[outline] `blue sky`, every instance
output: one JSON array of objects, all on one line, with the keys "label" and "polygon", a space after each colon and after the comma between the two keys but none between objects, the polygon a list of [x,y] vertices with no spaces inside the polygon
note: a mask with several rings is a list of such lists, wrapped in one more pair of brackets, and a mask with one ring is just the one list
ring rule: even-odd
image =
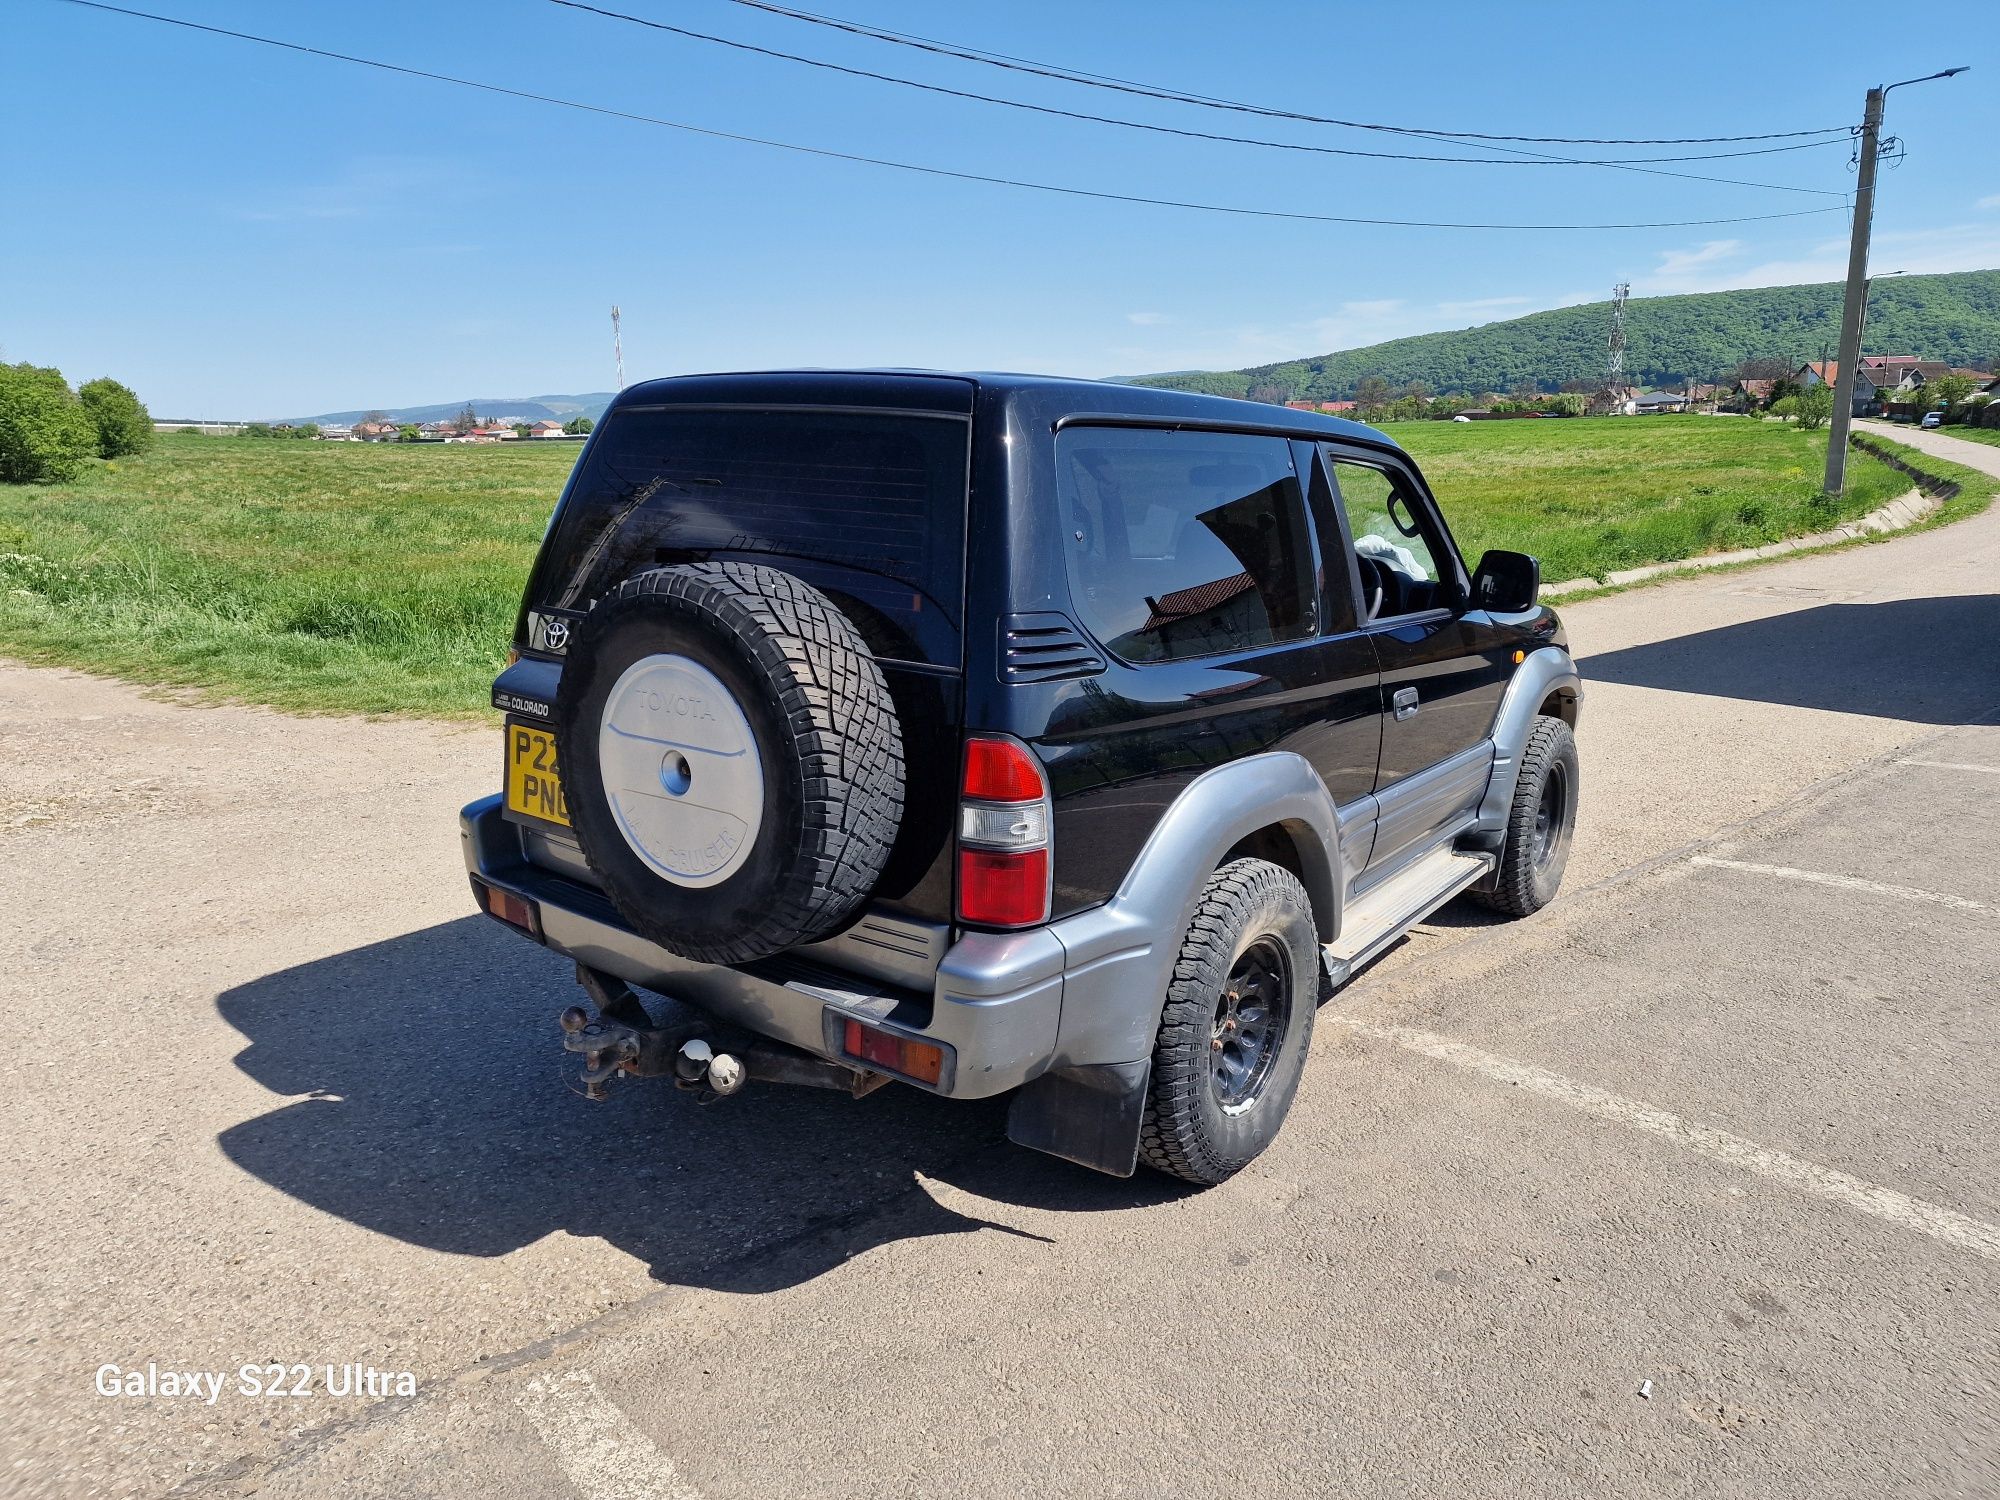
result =
[{"label": "blue sky", "polygon": [[[1511,234],[1299,224],[1067,198],[813,159],[399,77],[39,0],[11,0],[0,58],[0,136],[10,147],[0,218],[0,356],[127,379],[160,415],[247,417],[611,387],[609,304],[623,305],[627,376],[794,364],[1016,368],[1091,376],[1262,362],[1604,297],[1623,278],[1637,295],[1835,278],[1845,269],[1845,214],[1706,228]],[[1493,6],[1119,0],[950,7],[900,0],[801,0],[820,12],[1180,89],[1365,120],[1525,135],[1689,136],[1820,127],[1858,119],[1865,87],[1962,63],[1972,74],[1892,93],[1889,126],[1910,152],[1883,180],[1874,261],[1878,273],[2000,267],[2000,32],[1867,5]],[[964,170],[1147,195],[1360,216],[1566,222],[1711,218],[1836,204],[1836,200],[1603,169],[1370,162],[1183,140],[938,97],[658,34],[534,0],[426,4],[131,0],[139,8],[707,126]],[[1194,128],[1392,150],[1396,138],[1178,107],[937,58],[714,0],[606,0],[615,8],[857,66],[1053,105]],[[1844,146],[1677,168],[1841,191],[1852,182]]]}]

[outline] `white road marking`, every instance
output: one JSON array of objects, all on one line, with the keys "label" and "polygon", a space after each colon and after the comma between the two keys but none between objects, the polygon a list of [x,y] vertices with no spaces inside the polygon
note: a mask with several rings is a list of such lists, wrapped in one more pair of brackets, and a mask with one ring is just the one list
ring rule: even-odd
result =
[{"label": "white road marking", "polygon": [[1698,855],[1691,860],[1693,864],[1798,880],[1876,895],[1916,902],[1941,905],[1959,910],[1978,912],[1991,910],[1986,904],[1965,897],[1863,879],[1783,866],[1738,861]]},{"label": "white road marking", "polygon": [[1969,771],[2000,775],[2000,766],[1995,766],[1971,763],[1944,762],[1922,759],[1907,758],[1898,760],[1898,765],[1928,767],[1965,771]]},{"label": "white road marking", "polygon": [[1323,1018],[1351,1026],[1358,1031],[1569,1106],[1591,1116],[1660,1136],[1690,1150],[1933,1238],[1993,1261],[2000,1261],[2000,1226],[1950,1210],[1780,1152],[1734,1134],[1691,1122],[1681,1116],[1443,1036],[1413,1028],[1330,1014]]},{"label": "white road marking", "polygon": [[698,1492],[681,1482],[674,1463],[606,1397],[587,1370],[531,1378],[515,1400],[578,1492],[595,1500],[700,1500]]}]

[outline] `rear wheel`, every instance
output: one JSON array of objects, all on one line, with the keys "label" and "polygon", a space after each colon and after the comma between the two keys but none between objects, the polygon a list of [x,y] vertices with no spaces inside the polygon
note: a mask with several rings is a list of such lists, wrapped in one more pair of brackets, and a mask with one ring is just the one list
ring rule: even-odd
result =
[{"label": "rear wheel", "polygon": [[1485,905],[1513,916],[1527,916],[1553,900],[1564,874],[1576,817],[1578,785],[1578,760],[1573,735],[1565,721],[1544,715],[1536,720],[1522,756],[1494,890],[1476,894]]},{"label": "rear wheel", "polygon": [[1224,1181],[1260,1154],[1272,1142],[1288,1113],[1309,1047],[1319,987],[1319,949],[1309,899],[1297,879],[1284,869],[1258,859],[1232,861],[1211,877],[1181,946],[1170,983],[1155,1050],[1141,1140],[1141,1159],[1156,1169],[1204,1186]]}]

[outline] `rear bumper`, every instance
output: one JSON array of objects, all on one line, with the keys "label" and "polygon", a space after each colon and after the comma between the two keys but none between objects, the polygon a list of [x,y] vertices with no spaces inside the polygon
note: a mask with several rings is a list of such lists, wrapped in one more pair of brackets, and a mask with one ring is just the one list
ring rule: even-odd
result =
[{"label": "rear bumper", "polygon": [[1047,927],[1016,934],[967,933],[944,949],[927,987],[873,979],[819,962],[808,948],[744,966],[706,965],[685,960],[633,932],[601,893],[527,860],[521,828],[503,818],[497,795],[469,804],[460,815],[465,866],[473,879],[535,903],[542,944],[603,972],[696,1006],[721,1020],[837,1061],[842,1023],[849,1018],[948,1048],[947,1066],[934,1092],[960,1098],[983,1098],[1015,1088],[1047,1071],[1058,1050],[1066,955],[1064,943]]}]

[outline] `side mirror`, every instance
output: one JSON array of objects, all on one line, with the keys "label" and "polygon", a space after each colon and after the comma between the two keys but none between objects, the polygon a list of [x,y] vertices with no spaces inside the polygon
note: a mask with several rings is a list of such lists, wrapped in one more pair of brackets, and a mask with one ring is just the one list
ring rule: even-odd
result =
[{"label": "side mirror", "polygon": [[1489,550],[1482,556],[1471,583],[1472,607],[1498,614],[1520,613],[1535,608],[1540,585],[1539,561],[1531,555],[1505,550]]}]

